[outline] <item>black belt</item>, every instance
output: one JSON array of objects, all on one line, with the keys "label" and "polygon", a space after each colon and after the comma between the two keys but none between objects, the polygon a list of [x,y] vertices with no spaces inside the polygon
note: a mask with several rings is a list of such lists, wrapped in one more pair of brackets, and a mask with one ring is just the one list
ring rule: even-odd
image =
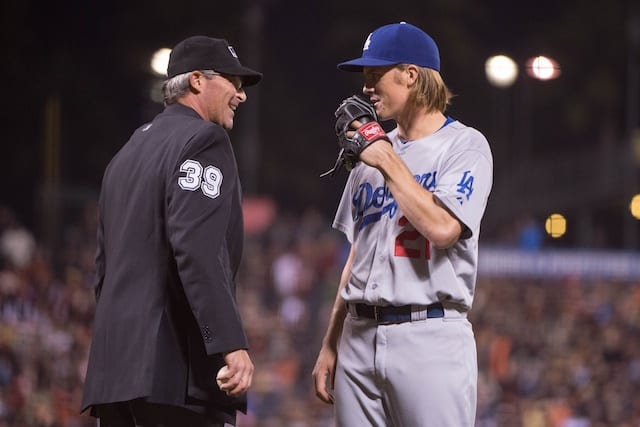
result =
[{"label": "black belt", "polygon": [[412,320],[412,312],[414,319],[425,318],[423,311],[426,311],[426,318],[440,318],[444,317],[444,306],[440,303],[434,303],[427,306],[421,310],[415,306],[410,305],[398,306],[377,306],[361,303],[348,303],[348,307],[352,307],[358,317],[367,318],[375,320],[380,324],[387,324],[408,322]]}]

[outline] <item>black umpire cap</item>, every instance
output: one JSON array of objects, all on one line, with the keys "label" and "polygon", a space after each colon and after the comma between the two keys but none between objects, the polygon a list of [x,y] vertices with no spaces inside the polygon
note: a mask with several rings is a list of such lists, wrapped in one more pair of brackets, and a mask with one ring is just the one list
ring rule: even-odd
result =
[{"label": "black umpire cap", "polygon": [[243,86],[249,86],[257,84],[262,78],[262,73],[258,72],[247,67],[242,66],[234,49],[226,40],[204,36],[192,36],[178,43],[171,52],[169,60],[167,74],[169,79],[177,75],[197,70],[212,70],[224,74],[241,77]]}]

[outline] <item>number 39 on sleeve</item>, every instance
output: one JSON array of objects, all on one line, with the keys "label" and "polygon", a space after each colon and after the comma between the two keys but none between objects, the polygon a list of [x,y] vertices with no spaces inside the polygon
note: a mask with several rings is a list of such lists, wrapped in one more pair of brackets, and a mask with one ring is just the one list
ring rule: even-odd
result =
[{"label": "number 39 on sleeve", "polygon": [[203,167],[197,160],[184,160],[180,167],[180,171],[187,174],[178,178],[178,184],[183,190],[194,191],[201,189],[204,195],[211,198],[215,198],[219,196],[224,174],[217,167],[210,165]]}]

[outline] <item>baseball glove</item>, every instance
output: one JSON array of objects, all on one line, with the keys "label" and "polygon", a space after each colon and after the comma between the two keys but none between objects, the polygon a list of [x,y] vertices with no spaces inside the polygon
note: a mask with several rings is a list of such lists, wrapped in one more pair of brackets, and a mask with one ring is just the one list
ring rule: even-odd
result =
[{"label": "baseball glove", "polygon": [[[372,143],[378,140],[387,138],[386,134],[378,122],[377,114],[373,105],[358,95],[354,95],[343,100],[335,112],[336,121],[335,130],[340,148],[339,154],[334,167],[330,170],[322,174],[321,177],[329,175],[333,176],[340,167],[344,166],[349,171],[354,167],[359,160],[361,152],[365,149]],[[356,130],[350,126],[356,119],[363,125]],[[347,132],[354,132],[351,137],[347,136]]]}]

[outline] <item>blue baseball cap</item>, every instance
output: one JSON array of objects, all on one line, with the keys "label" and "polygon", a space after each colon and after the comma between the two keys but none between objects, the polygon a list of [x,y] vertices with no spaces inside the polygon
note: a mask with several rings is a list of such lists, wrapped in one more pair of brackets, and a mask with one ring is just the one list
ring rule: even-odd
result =
[{"label": "blue baseball cap", "polygon": [[366,66],[385,66],[401,64],[412,64],[440,71],[440,61],[438,48],[434,40],[427,34],[419,28],[405,22],[383,26],[370,33],[363,46],[362,57],[338,64],[338,69],[345,71],[361,71]]}]

